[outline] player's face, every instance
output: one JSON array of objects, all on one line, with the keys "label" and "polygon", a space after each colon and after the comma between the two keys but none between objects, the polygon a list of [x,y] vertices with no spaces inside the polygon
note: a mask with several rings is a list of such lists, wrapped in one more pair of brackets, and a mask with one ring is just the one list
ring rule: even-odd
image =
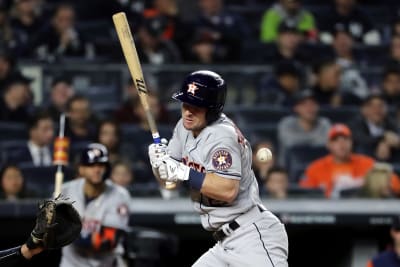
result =
[{"label": "player's face", "polygon": [[206,117],[207,108],[198,107],[184,103],[182,105],[182,112],[183,126],[184,126],[186,130],[191,130],[196,137],[204,127],[205,128],[207,124]]},{"label": "player's face", "polygon": [[86,179],[86,181],[93,185],[101,184],[103,181],[103,176],[106,170],[106,167],[102,164],[92,164],[94,165],[86,166],[80,166],[79,173],[80,171],[80,175]]}]

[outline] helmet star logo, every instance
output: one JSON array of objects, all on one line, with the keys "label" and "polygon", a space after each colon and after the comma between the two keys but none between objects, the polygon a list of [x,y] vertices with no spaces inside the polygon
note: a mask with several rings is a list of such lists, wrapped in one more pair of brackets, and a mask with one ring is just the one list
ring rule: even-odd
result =
[{"label": "helmet star logo", "polygon": [[191,95],[195,95],[196,90],[200,89],[193,83],[189,84],[188,87],[187,92],[193,94]]}]

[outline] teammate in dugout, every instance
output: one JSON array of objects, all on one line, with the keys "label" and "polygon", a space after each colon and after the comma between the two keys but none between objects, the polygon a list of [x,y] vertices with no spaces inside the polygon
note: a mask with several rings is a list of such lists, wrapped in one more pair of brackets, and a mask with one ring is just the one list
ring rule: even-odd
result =
[{"label": "teammate in dugout", "polygon": [[216,73],[204,70],[193,72],[185,78],[181,90],[172,97],[182,102],[181,112],[182,116],[175,128],[173,136],[168,145],[164,144],[151,144],[148,151],[151,165],[155,174],[161,183],[187,181],[190,186],[194,208],[200,215],[202,224],[205,229],[213,232],[213,236],[217,243],[194,263],[194,267],[209,266],[215,267],[222,266],[281,267],[288,266],[287,260],[288,254],[288,239],[284,226],[279,219],[264,207],[260,201],[258,185],[254,174],[251,168],[252,154],[250,145],[232,121],[222,112],[225,102],[227,87],[225,81]]},{"label": "teammate in dugout", "polygon": [[122,187],[115,184],[109,180],[105,180],[109,164],[108,151],[104,145],[96,143],[92,143],[85,148],[82,152],[78,171],[81,178],[78,178],[63,185],[62,194],[75,200],[74,206],[82,217],[82,230],[78,239],[70,245],[63,248],[60,267],[116,267],[125,266],[121,256],[123,253],[122,241],[124,233],[127,229],[128,225],[129,212],[128,207],[130,199],[128,191]]}]

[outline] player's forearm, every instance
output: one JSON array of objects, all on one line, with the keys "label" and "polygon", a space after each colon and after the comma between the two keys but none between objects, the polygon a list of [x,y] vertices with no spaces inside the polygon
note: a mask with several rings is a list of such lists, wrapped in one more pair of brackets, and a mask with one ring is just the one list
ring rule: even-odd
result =
[{"label": "player's forearm", "polygon": [[207,173],[200,191],[203,194],[214,199],[226,202],[231,203],[235,200],[239,190],[239,180],[227,179],[213,173]]}]

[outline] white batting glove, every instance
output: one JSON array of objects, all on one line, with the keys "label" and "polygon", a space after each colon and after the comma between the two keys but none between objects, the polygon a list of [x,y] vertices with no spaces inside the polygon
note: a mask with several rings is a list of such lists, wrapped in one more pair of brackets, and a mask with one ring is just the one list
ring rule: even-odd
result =
[{"label": "white batting glove", "polygon": [[171,182],[184,181],[188,180],[189,178],[190,167],[187,166],[182,163],[176,161],[170,157],[165,155],[162,159],[162,165],[160,165],[159,170],[160,178],[167,181]]},{"label": "white batting glove", "polygon": [[162,140],[161,138],[161,143],[157,144],[153,143],[148,146],[148,153],[150,161],[151,166],[156,169],[162,164],[161,159],[162,158],[167,155],[167,145],[168,141],[164,138]]}]

